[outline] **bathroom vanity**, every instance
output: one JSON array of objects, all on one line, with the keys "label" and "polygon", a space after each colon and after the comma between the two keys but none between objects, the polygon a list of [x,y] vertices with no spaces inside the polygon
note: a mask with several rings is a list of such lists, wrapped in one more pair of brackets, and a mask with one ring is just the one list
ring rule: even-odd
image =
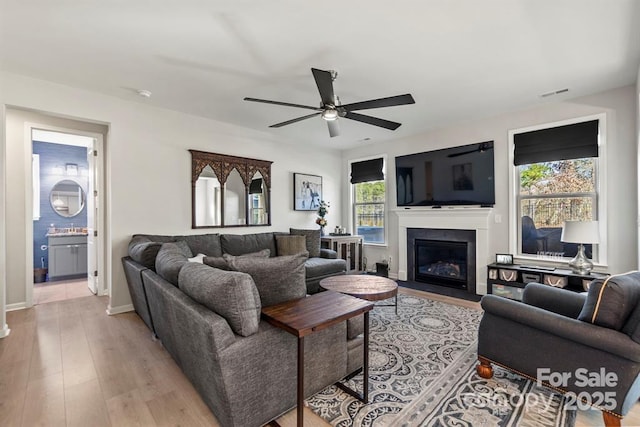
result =
[{"label": "bathroom vanity", "polygon": [[58,280],[64,278],[82,277],[87,275],[87,234],[56,234],[54,235],[48,235],[49,263],[49,280]]}]

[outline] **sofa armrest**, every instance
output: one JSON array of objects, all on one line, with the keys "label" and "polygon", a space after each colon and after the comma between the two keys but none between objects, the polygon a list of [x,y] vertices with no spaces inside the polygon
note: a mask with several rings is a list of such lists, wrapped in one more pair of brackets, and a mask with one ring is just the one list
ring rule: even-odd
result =
[{"label": "sofa armrest", "polygon": [[559,314],[576,319],[581,311],[587,295],[575,292],[537,283],[530,283],[525,286],[523,297],[523,303]]},{"label": "sofa armrest", "polygon": [[640,362],[640,345],[631,340],[629,336],[618,331],[584,322],[533,306],[493,295],[485,295],[482,299],[481,304],[486,313],[505,318],[542,331],[546,333],[600,350],[607,353],[613,353],[622,358],[636,362]]},{"label": "sofa armrest", "polygon": [[337,252],[333,250],[324,248],[321,248],[320,252],[320,256],[321,258],[332,259],[337,259]]}]

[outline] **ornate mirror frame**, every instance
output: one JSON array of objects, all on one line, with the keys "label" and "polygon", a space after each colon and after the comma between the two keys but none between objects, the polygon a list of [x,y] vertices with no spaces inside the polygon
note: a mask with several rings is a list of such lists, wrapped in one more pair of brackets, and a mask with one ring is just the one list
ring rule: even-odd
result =
[{"label": "ornate mirror frame", "polygon": [[[192,191],[192,229],[203,228],[242,227],[267,226],[271,225],[270,183],[271,161],[262,160],[193,150],[189,150],[192,160],[192,173],[191,177]],[[240,176],[245,187],[244,199],[245,203],[244,224],[226,224],[224,216],[225,208],[225,191],[221,192],[220,202],[221,206],[215,208],[221,211],[221,225],[196,225],[196,183],[206,166],[211,166],[223,190],[231,172],[236,169]],[[263,179],[265,194],[265,203],[267,207],[266,222],[258,224],[250,224],[250,207],[248,201],[249,191],[252,180],[258,171]]]}]

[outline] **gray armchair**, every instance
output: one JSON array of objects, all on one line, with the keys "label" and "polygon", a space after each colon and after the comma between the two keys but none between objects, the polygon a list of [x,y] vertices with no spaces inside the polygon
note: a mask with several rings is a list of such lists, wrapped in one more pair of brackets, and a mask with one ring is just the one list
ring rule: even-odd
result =
[{"label": "gray armchair", "polygon": [[[479,329],[477,374],[484,378],[493,377],[492,363],[535,380],[542,373],[546,373],[545,377],[540,377],[544,385],[564,393],[571,392],[580,397],[590,397],[591,402],[582,401],[603,411],[605,426],[620,426],[621,419],[637,401],[640,395],[640,274],[636,272],[626,276],[618,282],[634,283],[632,299],[626,294],[619,294],[626,302],[615,301],[605,314],[618,316],[620,326],[617,330],[577,319],[584,318],[584,310],[598,295],[590,289],[589,300],[585,306],[586,295],[535,283],[528,284],[524,290],[523,303],[492,295],[485,295],[481,303],[484,313]],[[584,376],[595,375],[602,379],[602,369],[606,370],[608,377],[597,385],[585,385]],[[568,373],[569,377],[563,381],[550,377],[548,373]],[[617,285],[612,278],[609,288]],[[598,289],[606,286],[599,283]]]}]

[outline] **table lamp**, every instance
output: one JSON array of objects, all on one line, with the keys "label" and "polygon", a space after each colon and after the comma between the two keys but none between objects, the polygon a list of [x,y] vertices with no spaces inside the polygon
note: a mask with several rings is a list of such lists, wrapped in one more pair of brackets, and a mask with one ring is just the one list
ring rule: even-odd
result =
[{"label": "table lamp", "polygon": [[586,256],[584,250],[584,244],[599,244],[598,221],[565,221],[563,227],[561,238],[561,242],[574,243],[578,243],[579,247],[577,255],[568,264],[574,273],[585,275],[590,273],[593,267],[593,263]]}]

